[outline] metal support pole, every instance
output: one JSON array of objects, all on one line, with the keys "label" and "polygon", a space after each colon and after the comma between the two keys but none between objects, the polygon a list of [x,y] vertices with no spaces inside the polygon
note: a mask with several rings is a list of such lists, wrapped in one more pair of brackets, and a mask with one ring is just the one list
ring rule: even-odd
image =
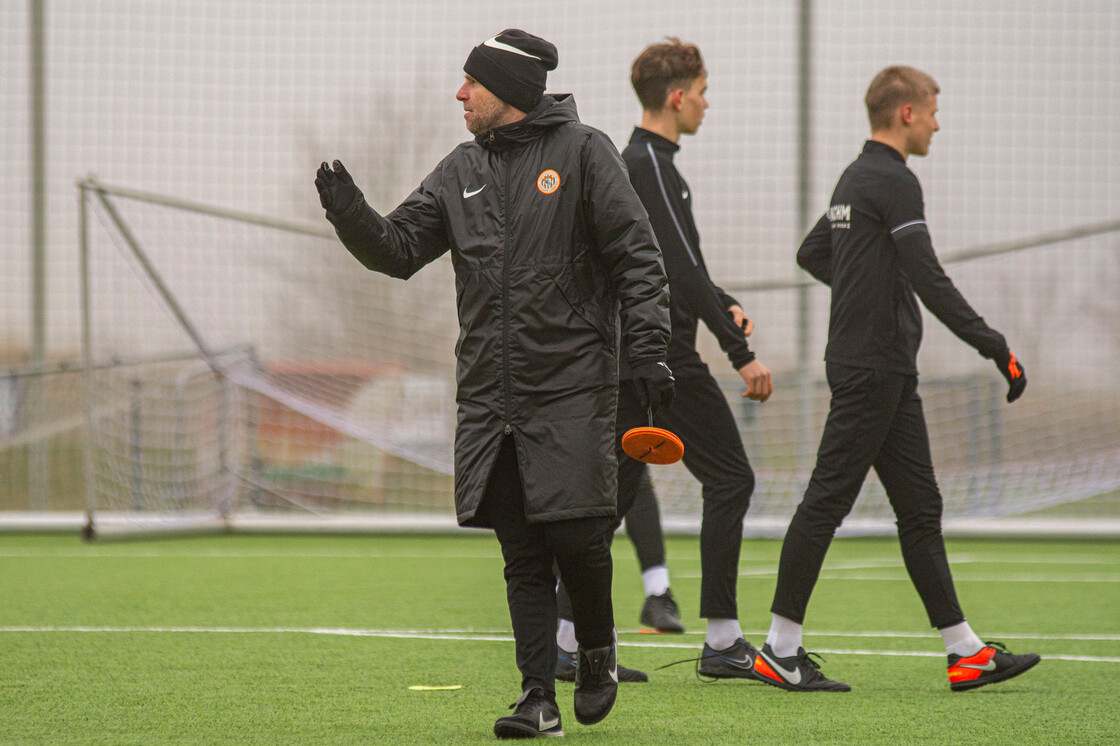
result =
[{"label": "metal support pole", "polygon": [[[811,60],[812,0],[800,0],[798,19],[798,79],[797,130],[797,187],[796,226],[798,238],[806,231],[810,219],[811,159]],[[813,450],[809,427],[811,418],[810,353],[809,349],[810,333],[810,288],[801,284],[797,289],[796,315],[797,319],[797,395],[796,436],[798,440],[796,450],[799,469],[807,469],[812,462]]]},{"label": "metal support pole", "polygon": [[[43,364],[46,357],[46,129],[45,102],[46,95],[44,0],[29,0],[30,67],[30,115],[31,255],[32,326],[28,361],[33,365]],[[29,460],[29,502],[31,510],[45,510],[47,502],[48,443],[36,439],[29,444],[28,456]],[[29,422],[36,423],[44,420],[46,379],[40,378],[27,383],[25,416]]]},{"label": "metal support pole", "polygon": [[139,512],[144,509],[143,494],[143,416],[142,409],[143,385],[141,379],[133,379],[131,383],[130,447],[131,457],[131,486],[132,506],[133,510]]},{"label": "metal support pole", "polygon": [[96,444],[94,425],[93,379],[90,304],[90,282],[88,216],[88,194],[84,186],[79,187],[79,266],[81,321],[81,342],[83,365],[82,375],[83,387],[82,399],[85,419],[85,436],[83,440],[83,476],[87,514],[86,536],[91,537],[93,533],[93,516],[96,492],[94,462],[94,451]]},{"label": "metal support pole", "polygon": [[221,515],[227,519],[233,508],[238,482],[229,464],[229,454],[230,442],[229,431],[231,400],[231,383],[227,376],[220,376],[217,383],[220,387],[219,398],[218,425],[218,454],[220,471],[227,476],[225,487],[219,500],[217,507]]},{"label": "metal support pole", "polygon": [[218,374],[224,374],[216,358],[184,311],[170,292],[162,278],[155,269],[137,240],[113,204],[92,179],[87,179],[85,184],[96,192],[97,198],[122,237],[132,250],[133,254],[165,303],[180,325],[192,340],[209,366]]}]

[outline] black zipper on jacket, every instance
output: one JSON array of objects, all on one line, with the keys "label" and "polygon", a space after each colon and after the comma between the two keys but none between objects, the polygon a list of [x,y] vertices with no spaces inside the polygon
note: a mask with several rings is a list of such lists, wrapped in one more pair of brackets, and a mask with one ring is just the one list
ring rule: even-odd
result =
[{"label": "black zipper on jacket", "polygon": [[512,238],[512,213],[510,185],[510,160],[505,152],[500,157],[504,162],[504,183],[503,198],[504,208],[503,212],[505,232],[503,243],[502,290],[503,316],[503,418],[505,422],[505,435],[511,434],[510,415],[511,384],[509,336],[510,313],[509,308],[509,266]]}]

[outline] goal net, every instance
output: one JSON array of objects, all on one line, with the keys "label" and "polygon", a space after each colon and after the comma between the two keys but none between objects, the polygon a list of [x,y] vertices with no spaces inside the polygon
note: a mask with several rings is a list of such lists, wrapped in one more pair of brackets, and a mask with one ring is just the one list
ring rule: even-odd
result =
[{"label": "goal net", "polygon": [[[648,45],[671,35],[700,46],[707,74],[709,108],[697,136],[683,138],[675,161],[688,182],[708,271],[758,322],[751,345],[775,376],[776,394],[762,406],[740,400],[739,381],[709,334],[701,333],[702,353],[733,404],[758,481],[746,531],[781,533],[809,477],[827,405],[821,358],[827,322],[827,289],[804,285],[793,254],[868,134],[863,97],[871,78],[888,64],[912,64],[938,80],[940,125],[930,157],[907,161],[922,183],[933,242],[968,299],[1010,342],[1032,381],[1024,399],[1008,407],[995,370],[927,316],[921,385],[950,527],[1005,526],[1010,515],[1044,515],[1048,528],[1079,515],[1088,531],[1120,517],[1113,453],[1119,421],[1110,372],[1120,367],[1117,302],[1120,202],[1119,2],[1020,0],[1011,12],[961,0],[927,0],[918,21],[888,0],[763,0],[705,3],[579,0],[548,4],[508,0],[162,2],[101,1],[51,4],[40,25],[34,3],[0,2],[0,128],[5,146],[0,189],[0,449],[0,530],[22,520],[78,526],[88,505],[97,527],[142,516],[174,526],[293,520],[299,525],[451,526],[452,353],[457,332],[450,266],[439,261],[405,284],[365,272],[340,246],[322,217],[312,180],[320,160],[341,159],[376,210],[389,211],[467,134],[456,95],[469,49],[506,27],[522,28],[556,43],[560,64],[547,76],[549,93],[572,92],[582,120],[623,148],[642,112],[629,80],[632,61]],[[699,487],[680,467],[654,471],[668,528],[696,530]],[[890,516],[873,476],[845,530],[890,530]],[[88,210],[74,210],[74,179],[85,174],[150,193],[86,189]],[[87,216],[88,267],[79,267],[80,215]],[[89,308],[79,308],[83,281],[89,289]]]},{"label": "goal net", "polygon": [[[455,421],[454,346],[458,331],[451,264],[445,256],[405,283],[365,271],[326,228],[242,215],[89,182],[83,186],[87,216],[85,277],[89,369],[85,403],[90,431],[87,470],[91,533],[202,528],[338,530],[453,527],[452,441]],[[1119,340],[1112,326],[1118,300],[1106,290],[1120,281],[1119,224],[1102,225],[944,256],[947,269],[966,297],[997,297],[1004,330],[1029,372],[1028,393],[1012,407],[1004,403],[1005,384],[995,369],[929,318],[922,354],[922,392],[947,519],[963,524],[1044,510],[1120,490],[1120,398],[1105,375]],[[827,324],[827,290],[794,282],[737,289],[743,303],[757,310],[760,347],[777,383],[774,398],[762,405],[741,399],[738,377],[727,377],[718,350],[703,352],[725,385],[759,481],[746,523],[748,534],[781,534],[806,485],[829,400],[819,360]],[[699,525],[701,490],[682,465],[652,469],[667,530],[696,531]],[[863,534],[890,531],[893,517],[876,479],[871,478],[844,530]],[[796,311],[800,296],[807,300],[808,316]],[[813,352],[810,364],[798,360],[806,348]],[[1074,296],[1058,289],[1085,288]]]}]

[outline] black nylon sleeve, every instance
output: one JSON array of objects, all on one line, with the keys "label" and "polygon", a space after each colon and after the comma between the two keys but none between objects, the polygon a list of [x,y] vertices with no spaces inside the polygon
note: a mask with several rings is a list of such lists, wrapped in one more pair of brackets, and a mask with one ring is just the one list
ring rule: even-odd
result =
[{"label": "black nylon sleeve", "polygon": [[590,132],[581,152],[581,164],[584,192],[582,196],[602,257],[614,283],[620,304],[622,340],[627,349],[630,366],[635,366],[647,362],[665,362],[671,333],[669,288],[658,244],[646,213],[627,177],[626,169],[618,152],[603,133]]},{"label": "black nylon sleeve", "polygon": [[442,162],[402,204],[386,216],[381,216],[361,198],[357,204],[348,208],[342,215],[327,214],[339,238],[352,255],[368,269],[401,279],[406,279],[450,249],[441,212],[436,196],[442,172]]}]

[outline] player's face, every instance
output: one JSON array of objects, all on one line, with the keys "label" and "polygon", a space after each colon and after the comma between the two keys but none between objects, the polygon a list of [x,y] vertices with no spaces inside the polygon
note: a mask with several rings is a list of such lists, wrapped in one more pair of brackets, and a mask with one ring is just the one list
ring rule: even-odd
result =
[{"label": "player's face", "polygon": [[476,80],[469,76],[465,76],[465,81],[456,95],[456,99],[462,102],[465,110],[464,118],[466,126],[472,134],[480,135],[504,123],[513,107],[500,99]]},{"label": "player's face", "polygon": [[699,128],[709,105],[705,97],[707,86],[706,73],[693,80],[690,86],[685,89],[681,100],[680,127],[682,134],[695,134]]},{"label": "player's face", "polygon": [[932,95],[925,104],[913,106],[907,145],[908,150],[912,155],[924,156],[928,154],[933,134],[940,129],[936,119],[937,108],[937,95]]}]

